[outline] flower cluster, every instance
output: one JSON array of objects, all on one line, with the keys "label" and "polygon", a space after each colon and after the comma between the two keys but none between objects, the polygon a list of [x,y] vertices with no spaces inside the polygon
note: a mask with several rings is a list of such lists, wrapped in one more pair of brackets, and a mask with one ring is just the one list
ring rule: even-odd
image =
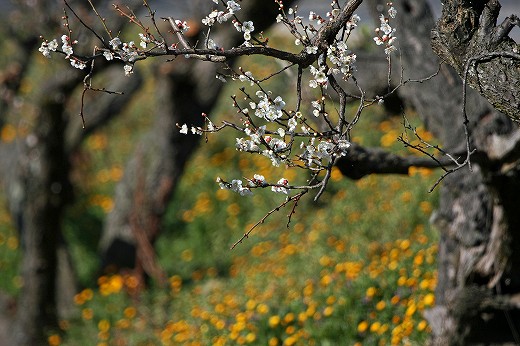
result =
[{"label": "flower cluster", "polygon": [[343,41],[339,41],[335,43],[330,45],[327,50],[327,56],[331,63],[335,65],[329,71],[334,74],[342,74],[345,80],[349,78],[352,74],[355,69],[354,64],[356,60],[356,55],[349,50],[347,44]]},{"label": "flower cluster", "polygon": [[186,21],[175,20],[175,23],[179,29],[183,32],[187,32],[190,28],[187,23]]},{"label": "flower cluster", "polygon": [[57,40],[55,39],[53,39],[53,40],[49,42],[47,41],[43,41],[40,48],[38,50],[47,58],[51,58],[51,52],[55,52],[57,50],[58,46]]},{"label": "flower cluster", "polygon": [[[322,112],[322,102],[315,100],[310,102],[313,108],[313,110],[312,112],[315,117],[319,117]],[[323,101],[322,99],[321,101]]]},{"label": "flower cluster", "polygon": [[[71,65],[72,66],[79,69],[83,69],[86,67],[86,63],[78,58],[73,56],[74,53],[72,45],[78,43],[77,39],[71,42],[69,35],[62,35],[61,37],[62,43],[61,52],[67,56],[65,58],[69,60]],[[58,43],[56,39],[52,39],[54,40],[48,41],[44,40],[38,50],[47,58],[51,58],[51,52],[56,52],[58,47]]]},{"label": "flower cluster", "polygon": [[[274,166],[278,166],[285,157],[285,156],[279,154],[287,149],[287,144],[283,140],[269,135],[265,135],[266,127],[265,125],[261,126],[254,132],[248,127],[243,131],[250,136],[250,139],[236,138],[236,149],[240,151],[260,153],[270,159]],[[288,131],[293,131],[296,126],[296,121],[292,120],[293,126],[288,129]],[[284,129],[278,129],[278,133],[283,137],[286,132]],[[266,150],[261,150],[259,146],[264,146]]]},{"label": "flower cluster", "polygon": [[315,68],[314,66],[310,66],[310,71],[313,77],[314,78],[309,81],[309,86],[312,88],[316,88],[319,86],[326,88],[328,83],[328,80],[326,72],[326,67],[324,66],[320,66],[319,69]]},{"label": "flower cluster", "polygon": [[252,195],[252,191],[247,187],[245,187],[241,184],[243,184],[241,180],[234,179],[231,183],[228,183],[224,181],[219,177],[217,177],[217,183],[219,183],[220,188],[223,189],[227,189],[236,192],[242,196],[247,196]]},{"label": "flower cluster", "polygon": [[260,98],[260,100],[257,104],[253,102],[250,102],[251,109],[255,110],[255,115],[260,118],[264,119],[271,122],[280,119],[283,115],[283,108],[285,107],[285,103],[282,98],[278,96],[273,100],[265,93],[262,91],[257,91],[256,96]]},{"label": "flower cluster", "polygon": [[[62,50],[66,55],[67,60],[73,53],[74,54],[72,45],[71,45],[69,36],[65,35],[62,35],[61,39],[62,39]],[[73,44],[77,44],[77,40],[74,41]]]},{"label": "flower cluster", "polygon": [[[219,185],[221,189],[231,190],[243,196],[249,196],[253,194],[251,188],[263,187],[270,186],[263,175],[255,174],[252,179],[245,179],[248,181],[247,186],[243,186],[242,180],[234,179],[230,183],[225,181],[221,178],[217,177],[216,181]],[[288,194],[288,190],[289,182],[286,178],[280,178],[276,184],[271,185],[271,189],[273,192],[280,193]]]},{"label": "flower cluster", "polygon": [[271,187],[271,189],[273,192],[280,193],[288,194],[287,185],[288,187],[289,183],[287,179],[283,178],[281,178],[277,183],[276,185]]},{"label": "flower cluster", "polygon": [[[242,8],[239,4],[234,1],[228,1],[227,6],[225,11],[213,10],[209,15],[202,19],[202,23],[207,26],[214,26],[215,22],[222,23],[226,22],[234,16],[236,12],[237,12]],[[218,4],[218,1],[213,1],[217,4]]]},{"label": "flower cluster", "polygon": [[301,156],[301,158],[307,167],[317,167],[319,168],[331,162],[337,157],[345,156],[350,145],[348,141],[344,139],[340,139],[335,141],[325,140],[320,140],[316,146],[316,142],[315,138],[312,138],[309,145],[302,144],[301,147],[305,150]]},{"label": "flower cluster", "polygon": [[[202,130],[201,128],[192,126],[190,129],[191,133],[193,134],[200,135],[202,134]],[[188,134],[188,128],[187,124],[183,124],[182,126],[177,125],[180,129],[179,133],[180,132],[182,134]],[[213,125],[210,120],[208,128],[211,127],[212,129],[214,125]]]},{"label": "flower cluster", "polygon": [[395,18],[397,12],[392,5],[392,3],[388,3],[389,7],[388,12],[389,17],[387,17],[383,14],[380,15],[380,27],[376,28],[375,31],[377,35],[374,40],[377,45],[385,45],[385,54],[389,55],[398,49],[393,45],[397,37],[394,34],[396,30],[389,25],[390,18]]},{"label": "flower cluster", "polygon": [[255,30],[254,25],[252,21],[247,21],[243,23],[241,29],[244,34],[244,39],[246,42],[247,44],[251,39],[251,33]]}]

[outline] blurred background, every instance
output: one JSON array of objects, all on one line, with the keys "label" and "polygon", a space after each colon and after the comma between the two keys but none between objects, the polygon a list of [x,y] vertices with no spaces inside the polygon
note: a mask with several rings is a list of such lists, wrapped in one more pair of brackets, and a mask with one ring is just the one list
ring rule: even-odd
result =
[{"label": "blurred background", "polygon": [[[62,58],[45,59],[37,50],[41,43],[40,35],[49,40],[63,35],[63,3],[55,2],[1,0],[0,37],[0,178],[3,188],[0,197],[0,302],[4,311],[0,319],[0,335],[10,333],[9,321],[31,310],[30,292],[56,312],[42,316],[34,312],[37,323],[23,322],[20,326],[44,326],[42,339],[49,345],[216,345],[234,344],[279,345],[347,345],[423,344],[431,331],[421,313],[435,303],[437,236],[428,223],[437,203],[437,192],[427,194],[439,173],[426,169],[411,169],[409,176],[370,176],[353,182],[334,169],[329,188],[317,203],[302,199],[290,220],[288,208],[272,215],[233,251],[229,247],[284,198],[264,190],[247,199],[217,187],[216,176],[229,180],[261,173],[270,182],[285,176],[290,182],[305,181],[295,170],[274,169],[268,159],[241,154],[234,149],[236,135],[231,131],[209,136],[206,143],[196,136],[179,136],[175,123],[202,124],[205,111],[215,124],[234,113],[230,98],[241,85],[233,82],[223,84],[214,78],[217,67],[201,63],[160,59],[138,63],[133,76],[125,78],[120,64],[102,63],[96,68],[93,87],[125,92],[121,96],[92,91],[83,94],[83,72],[71,68]],[[359,123],[354,140],[364,145],[403,153],[398,137],[403,131],[401,114],[417,125],[422,138],[434,142],[434,137],[422,128],[414,109],[371,107]],[[213,3],[152,1],[148,2],[160,17],[172,15],[191,19],[190,40],[201,39],[200,18]],[[266,13],[244,5],[244,11],[254,17],[258,30],[265,29],[271,45],[284,47],[293,42],[284,30],[270,28]],[[266,76],[280,70],[280,64],[260,56],[232,62],[257,76]],[[97,2],[113,31],[137,41],[140,28],[129,25],[103,2]],[[355,52],[373,52],[372,25],[366,9],[351,48]],[[78,15],[99,32],[103,29],[84,2],[70,1]],[[295,86],[293,74],[266,84],[275,94],[286,95],[286,88]],[[328,2],[302,1],[300,12],[305,18],[311,9],[324,15]],[[80,42],[88,44],[90,37],[67,9],[71,29]],[[518,10],[516,0],[502,1],[504,16]],[[229,31],[215,33],[222,43],[238,41]],[[129,7],[146,16],[138,0]],[[85,129],[79,116],[84,95]],[[439,3],[432,0],[434,13],[439,13]],[[35,270],[35,263],[45,263],[42,270]]]}]

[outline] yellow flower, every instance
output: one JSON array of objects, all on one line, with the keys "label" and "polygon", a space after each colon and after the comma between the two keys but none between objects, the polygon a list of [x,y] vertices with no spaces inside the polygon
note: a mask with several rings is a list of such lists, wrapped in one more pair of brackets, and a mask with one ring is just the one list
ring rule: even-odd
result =
[{"label": "yellow flower", "polygon": [[364,333],[368,328],[368,322],[364,321],[363,321],[359,323],[357,329],[359,333]]},{"label": "yellow flower", "polygon": [[427,326],[427,322],[424,320],[422,320],[417,326],[417,330],[421,331],[425,330]]},{"label": "yellow flower", "polygon": [[290,312],[291,313],[287,313],[284,318],[284,322],[287,323],[292,323],[290,322],[294,321],[295,316],[294,313]]},{"label": "yellow flower", "polygon": [[49,346],[57,346],[61,344],[61,337],[57,334],[53,334],[48,337],[48,342]]},{"label": "yellow flower", "polygon": [[334,304],[335,300],[336,302],[336,297],[334,296],[329,296],[326,301],[327,305],[331,305]]},{"label": "yellow flower", "polygon": [[298,321],[303,322],[307,320],[307,314],[304,312],[300,312],[298,315]]},{"label": "yellow flower", "polygon": [[423,298],[423,300],[424,304],[428,306],[429,306],[433,305],[435,301],[435,297],[434,294],[430,293]]},{"label": "yellow flower", "polygon": [[265,314],[269,312],[269,307],[265,304],[261,303],[263,304],[259,304],[256,309],[258,313],[263,314]]},{"label": "yellow flower", "polygon": [[102,332],[107,332],[110,328],[110,322],[108,320],[104,319],[103,319],[98,322],[98,329]]},{"label": "yellow flower", "polygon": [[386,302],[384,301],[379,301],[376,305],[376,310],[380,311],[384,309],[386,306]]},{"label": "yellow flower", "polygon": [[294,336],[289,336],[288,338],[284,340],[284,345],[290,346],[294,345],[297,341],[298,340],[296,336],[292,335]]},{"label": "yellow flower", "polygon": [[124,314],[126,318],[130,319],[134,317],[135,317],[136,313],[137,312],[135,307],[128,307],[124,309]]},{"label": "yellow flower", "polygon": [[422,211],[426,214],[430,214],[433,208],[432,207],[431,203],[427,201],[422,201],[419,206]]},{"label": "yellow flower", "polygon": [[380,327],[381,327],[381,323],[376,321],[377,322],[372,323],[370,327],[370,331],[373,333],[377,333]]},{"label": "yellow flower", "polygon": [[257,304],[254,300],[250,299],[246,302],[246,309],[252,311],[250,310],[254,310]]},{"label": "yellow flower", "polygon": [[343,177],[341,171],[335,166],[334,166],[331,172],[331,177],[332,181],[338,181],[342,179]]},{"label": "yellow flower", "polygon": [[280,321],[280,317],[278,315],[274,315],[269,318],[268,323],[271,328],[274,328],[279,325]]},{"label": "yellow flower", "polygon": [[190,249],[186,249],[181,252],[181,259],[185,262],[190,262],[193,258],[193,251]]},{"label": "yellow flower", "polygon": [[412,303],[406,310],[405,314],[407,315],[405,316],[411,316],[415,313],[417,309],[416,305]]},{"label": "yellow flower", "polygon": [[400,242],[399,246],[403,251],[407,250],[410,246],[411,245],[410,240],[406,239],[405,239]]},{"label": "yellow flower", "polygon": [[287,327],[285,332],[289,335],[294,334],[294,333],[296,329],[292,324],[291,326],[289,326]]},{"label": "yellow flower", "polygon": [[251,332],[247,334],[245,338],[246,340],[246,342],[251,343],[255,341],[256,339],[256,335],[253,333]]},{"label": "yellow flower", "polygon": [[334,308],[330,306],[328,306],[324,309],[323,314],[323,315],[327,317],[331,315],[332,315],[333,311],[334,313]]},{"label": "yellow flower", "polygon": [[375,287],[369,287],[366,291],[366,297],[368,298],[372,298],[375,294],[377,290]]}]

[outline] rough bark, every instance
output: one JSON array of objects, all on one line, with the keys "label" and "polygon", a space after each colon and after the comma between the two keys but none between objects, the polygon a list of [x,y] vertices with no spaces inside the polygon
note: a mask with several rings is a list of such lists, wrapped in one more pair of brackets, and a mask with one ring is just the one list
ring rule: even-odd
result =
[{"label": "rough bark", "polygon": [[462,79],[467,79],[469,85],[480,93],[497,109],[516,121],[520,121],[520,88],[516,87],[520,84],[520,46],[507,36],[515,25],[520,25],[520,19],[514,15],[509,16],[497,27],[497,20],[501,6],[498,0],[482,0],[478,1],[458,0],[451,0],[444,3],[441,17],[432,33],[432,46],[437,55],[455,69]]},{"label": "rough bark", "polygon": [[[464,169],[447,176],[441,188],[440,206],[431,219],[441,234],[438,259],[438,283],[436,291],[436,306],[425,314],[432,328],[434,345],[513,344],[519,343],[520,317],[518,300],[520,289],[520,275],[518,271],[520,244],[518,232],[519,217],[516,211],[520,194],[520,186],[518,182],[519,132],[506,115],[497,112],[475,91],[467,89],[467,112],[472,145],[477,151],[472,157],[473,171]],[[421,85],[405,86],[400,91],[400,95],[413,104],[426,125],[441,141],[450,152],[460,152],[465,142],[462,112],[462,80],[457,76],[465,62],[454,63],[471,57],[476,52],[468,51],[465,56],[447,61],[455,67],[442,66],[440,75]],[[397,25],[404,68],[409,77],[420,78],[434,71],[439,61],[431,49],[427,34],[434,26],[433,19],[426,2],[417,0],[403,0],[393,4],[398,10]],[[518,92],[518,84],[506,83],[497,84],[495,79],[486,80],[481,76],[479,85],[503,94],[505,88],[513,90],[512,95]],[[496,59],[508,66],[500,67],[508,76],[512,74],[509,61]],[[486,92],[485,96],[497,107],[503,101],[491,99],[491,94]],[[445,13],[453,6],[452,2],[446,2]],[[508,111],[508,106],[500,110]]]}]

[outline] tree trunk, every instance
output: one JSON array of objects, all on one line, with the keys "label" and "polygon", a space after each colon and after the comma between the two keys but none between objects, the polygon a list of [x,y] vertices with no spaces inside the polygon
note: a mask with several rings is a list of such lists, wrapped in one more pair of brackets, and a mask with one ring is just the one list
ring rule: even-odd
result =
[{"label": "tree trunk", "polygon": [[63,116],[63,105],[62,98],[63,92],[73,87],[77,80],[72,76],[65,76],[70,83],[57,82],[61,88],[56,88],[52,85],[42,88],[39,102],[41,106],[34,132],[28,136],[19,152],[18,184],[20,188],[20,208],[17,217],[23,254],[21,272],[23,284],[17,304],[17,310],[10,341],[12,345],[37,345],[44,344],[45,332],[57,328],[56,292],[55,288],[57,275],[57,250],[61,234],[61,224],[63,208],[71,198],[71,187],[68,178],[69,166],[64,147],[64,131],[66,122]]},{"label": "tree trunk", "polygon": [[[432,221],[441,234],[438,259],[438,283],[436,291],[436,306],[425,313],[432,329],[432,345],[520,344],[520,273],[517,269],[520,264],[519,214],[517,209],[520,197],[520,181],[518,176],[519,132],[506,115],[497,112],[475,91],[467,89],[467,109],[472,148],[476,148],[476,153],[471,157],[472,172],[465,168],[447,176],[441,187],[440,208],[433,214]],[[451,154],[465,155],[465,140],[462,110],[462,81],[457,75],[464,64],[459,62],[454,69],[443,64],[438,76],[420,85],[406,86],[399,90],[400,95],[413,104],[429,130],[433,132]],[[435,71],[439,61],[431,49],[428,34],[434,27],[433,18],[426,2],[422,0],[404,0],[394,3],[398,13],[396,25],[406,78],[422,78]],[[504,87],[513,90],[512,96],[520,89],[507,81],[496,88],[499,94]],[[496,85],[492,78],[487,85],[479,81],[481,89],[493,89]],[[496,105],[503,101],[491,101]]]},{"label": "tree trunk", "polygon": [[[83,78],[79,71],[64,67],[64,71],[58,74],[47,74],[40,80],[31,79],[35,90],[29,97],[20,89],[34,59],[40,41],[38,34],[45,34],[46,28],[54,34],[61,17],[62,5],[35,0],[30,5],[20,2],[10,15],[7,29],[11,33],[4,36],[20,49],[13,50],[22,57],[13,57],[13,73],[8,80],[1,79],[0,124],[13,119],[16,123],[24,122],[32,124],[29,134],[24,137],[20,134],[13,142],[0,144],[1,167],[0,178],[4,184],[9,207],[20,237],[22,256],[20,274],[23,284],[15,308],[15,316],[7,332],[9,345],[46,345],[46,333],[58,331],[58,317],[70,317],[76,287],[74,271],[62,234],[62,217],[64,208],[72,199],[72,189],[69,181],[70,155],[88,133],[118,113],[120,107],[113,107],[120,100],[127,101],[132,92],[106,105],[101,102],[97,102],[98,110],[102,104],[106,109],[100,109],[101,116],[87,126],[87,131],[74,131],[73,126],[68,127],[70,118],[81,123],[76,114],[67,113],[66,104]],[[32,119],[20,114],[20,109],[35,109]],[[125,22],[122,18],[112,22],[115,28]],[[37,34],[33,30],[36,25],[40,29]],[[22,108],[21,104],[31,105]]]}]

